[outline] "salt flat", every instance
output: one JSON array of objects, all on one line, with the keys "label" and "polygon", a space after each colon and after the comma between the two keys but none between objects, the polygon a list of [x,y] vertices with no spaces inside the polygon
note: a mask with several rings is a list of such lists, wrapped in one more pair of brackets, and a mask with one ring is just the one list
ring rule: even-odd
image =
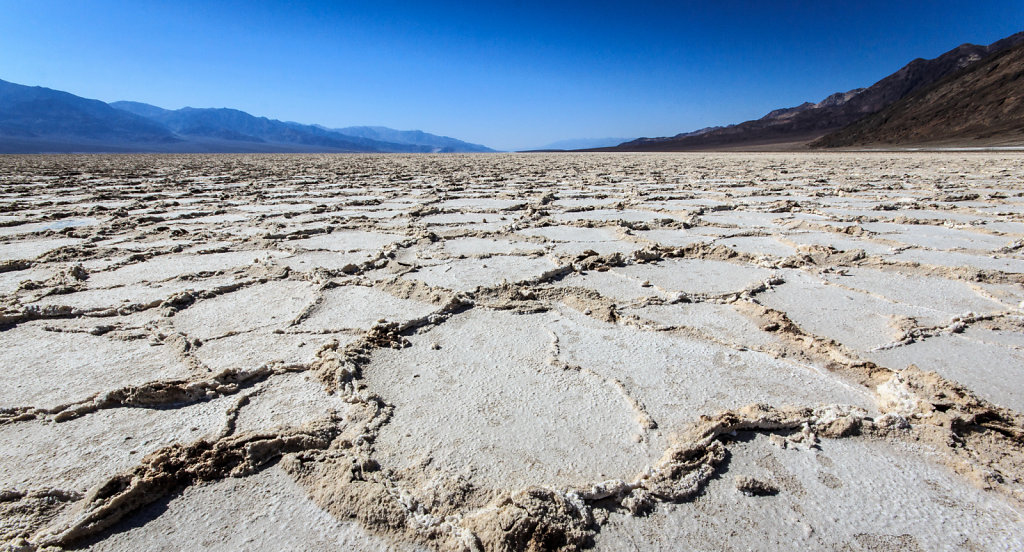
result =
[{"label": "salt flat", "polygon": [[1024,158],[1010,153],[733,154],[44,156],[0,158],[0,546],[0,550],[125,549],[369,550],[770,550],[782,548],[837,550],[1023,549],[1024,534]]}]

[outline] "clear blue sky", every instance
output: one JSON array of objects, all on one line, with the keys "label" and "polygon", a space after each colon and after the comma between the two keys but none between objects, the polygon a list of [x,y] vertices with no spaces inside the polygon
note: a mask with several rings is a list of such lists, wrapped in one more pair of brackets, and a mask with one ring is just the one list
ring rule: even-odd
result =
[{"label": "clear blue sky", "polygon": [[837,1],[579,2],[448,2],[443,0],[331,2],[208,1],[0,0],[0,80],[54,88],[105,101],[130,99],[167,107],[233,107],[272,118],[333,126],[372,124],[445,134],[503,149],[540,145],[563,138],[659,136],[755,118],[772,109],[820,99],[833,92],[871,84],[916,57],[933,57],[964,42],[987,43],[1024,29],[1024,0]]}]

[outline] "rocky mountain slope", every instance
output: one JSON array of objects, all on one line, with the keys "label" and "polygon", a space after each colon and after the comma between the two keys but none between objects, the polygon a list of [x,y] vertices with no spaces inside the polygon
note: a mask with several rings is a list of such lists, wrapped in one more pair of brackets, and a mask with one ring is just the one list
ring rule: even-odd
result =
[{"label": "rocky mountain slope", "polygon": [[814,142],[811,146],[832,147],[879,144],[898,145],[955,143],[959,144],[998,145],[1024,142],[1024,43],[1008,50],[1004,50],[897,101],[879,112]]},{"label": "rocky mountain slope", "polygon": [[616,151],[677,151],[740,148],[788,143],[806,143],[847,126],[869,115],[879,112],[895,102],[989,56],[1024,42],[1024,31],[988,45],[963,44],[934,59],[915,59],[899,70],[868,87],[834,94],[817,103],[806,103],[795,107],[775,110],[758,119],[724,127],[717,127],[661,138],[641,138],[609,149]]}]

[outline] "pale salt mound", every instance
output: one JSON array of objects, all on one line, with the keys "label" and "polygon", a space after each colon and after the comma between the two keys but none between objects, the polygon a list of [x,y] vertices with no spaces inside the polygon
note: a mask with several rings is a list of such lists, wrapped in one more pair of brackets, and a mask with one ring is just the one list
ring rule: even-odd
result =
[{"label": "pale salt mound", "polygon": [[767,279],[774,274],[771,270],[749,265],[741,265],[722,261],[698,259],[670,259],[655,263],[629,266],[611,269],[617,273],[642,281],[647,281],[657,289],[666,293],[711,294],[738,293]]},{"label": "pale salt mound", "polygon": [[496,215],[488,213],[441,213],[423,217],[419,219],[422,223],[433,226],[442,225],[460,225],[472,223],[485,223],[502,218],[501,215]]},{"label": "pale salt mound", "polygon": [[148,308],[157,306],[176,295],[185,292],[201,292],[215,290],[219,288],[229,288],[238,282],[233,279],[227,278],[209,278],[196,281],[190,280],[174,280],[149,284],[145,283],[133,284],[112,288],[86,289],[78,292],[46,296],[33,303],[42,306],[66,306],[87,311],[133,306]]},{"label": "pale salt mound", "polygon": [[375,288],[355,285],[349,285],[322,291],[322,298],[296,328],[300,330],[314,332],[339,331],[349,329],[367,330],[380,320],[401,321],[410,320],[425,316],[435,311],[438,307],[419,301],[399,298]]},{"label": "pale salt mound", "polygon": [[262,250],[255,250],[193,255],[165,255],[129,265],[107,272],[96,272],[89,275],[88,286],[93,287],[108,287],[143,282],[158,282],[188,274],[224,271],[248,266],[257,261],[265,261],[285,254],[281,252]]},{"label": "pale salt mound", "polygon": [[691,230],[667,229],[656,229],[636,232],[636,236],[663,246],[676,247],[684,247],[696,243],[712,242],[712,237],[705,234],[701,234],[695,233]]},{"label": "pale salt mound", "polygon": [[600,241],[598,242],[555,242],[551,248],[551,254],[558,256],[569,256],[574,257],[579,255],[596,253],[602,255],[607,255],[618,253],[628,256],[630,254],[642,248],[641,244],[623,241]]},{"label": "pale salt mound", "polygon": [[804,331],[834,340],[857,351],[865,352],[901,340],[904,335],[904,327],[917,325],[932,326],[945,324],[951,315],[947,312],[896,302],[860,291],[829,284],[814,276],[798,271],[785,271],[784,275],[785,283],[756,296],[757,303],[784,313]]},{"label": "pale salt mound", "polygon": [[861,226],[866,230],[880,233],[877,237],[898,242],[912,246],[944,250],[964,249],[989,251],[1005,246],[1010,240],[1004,237],[985,234],[964,230],[931,225],[908,225],[888,223],[865,223]]},{"label": "pale salt mound", "polygon": [[588,228],[568,226],[547,226],[543,227],[520,230],[520,234],[528,236],[540,236],[552,241],[567,242],[612,242],[620,240],[619,230],[612,228]]},{"label": "pale salt mound", "polygon": [[316,300],[315,288],[308,283],[291,281],[274,281],[244,288],[197,303],[174,315],[174,327],[190,337],[205,340],[234,333],[246,332],[261,328],[284,328]]},{"label": "pale salt mound", "polygon": [[1020,274],[1024,273],[1024,259],[1009,257],[997,257],[967,254],[958,252],[914,249],[908,249],[891,256],[894,260],[919,263],[927,265],[950,267],[960,267],[993,270],[1009,273]]},{"label": "pale salt mound", "polygon": [[15,271],[0,273],[0,295],[13,293],[19,288],[22,282],[29,281],[44,281],[53,275],[53,271],[48,269],[28,269]]},{"label": "pale salt mound", "polygon": [[154,345],[145,340],[124,341],[107,336],[44,330],[47,325],[34,321],[0,332],[0,363],[4,368],[0,373],[0,407],[24,407],[49,408],[86,399],[94,395],[155,380],[188,377],[190,370],[171,345]]},{"label": "pale salt mound", "polygon": [[412,550],[376,536],[352,521],[337,520],[317,506],[297,484],[280,467],[271,467],[259,473],[245,478],[229,478],[191,488],[140,510],[138,518],[149,520],[146,524],[124,523],[115,527],[101,540],[85,548],[90,551],[147,550],[168,552],[197,547],[210,549],[260,551],[298,550],[316,552],[344,550],[377,551]]},{"label": "pale salt mound", "polygon": [[85,240],[73,238],[55,238],[53,239],[23,240],[0,244],[0,261],[15,260],[29,260],[34,259],[44,254],[59,248],[68,246],[81,244]]},{"label": "pale salt mound", "polygon": [[[960,223],[965,223],[975,219],[972,214],[959,212],[951,212],[946,210],[907,209],[896,211],[896,216],[902,218],[918,221],[926,221],[932,223],[945,223],[949,221]],[[966,202],[959,205],[965,207],[969,205]]]},{"label": "pale salt mound", "polygon": [[463,255],[468,256],[542,252],[544,248],[540,244],[502,239],[474,238],[457,238],[443,241],[443,249],[448,255],[455,256]]},{"label": "pale salt mound", "polygon": [[490,233],[494,233],[503,231],[515,223],[516,217],[512,216],[497,215],[493,215],[479,222],[474,222],[462,224],[433,225],[426,228],[438,235],[447,238],[451,238],[458,237],[468,232]]},{"label": "pale salt mound", "polygon": [[715,245],[723,245],[744,253],[755,255],[769,255],[779,257],[786,257],[796,253],[796,249],[772,237],[736,237],[734,238],[726,238],[715,241]]},{"label": "pale salt mound", "polygon": [[982,313],[1005,310],[1001,304],[979,294],[966,282],[934,277],[901,274],[897,272],[863,268],[854,268],[845,271],[841,274],[826,274],[821,277],[833,284],[866,292],[900,304],[929,309],[953,316],[969,312]]},{"label": "pale salt mound", "polygon": [[231,214],[213,215],[209,216],[175,220],[167,222],[170,224],[177,224],[184,223],[188,225],[194,225],[198,226],[207,225],[212,225],[224,223],[245,221],[253,218],[249,215],[233,213]]},{"label": "pale salt mound", "polygon": [[596,291],[605,297],[620,303],[630,303],[650,297],[655,297],[663,299],[671,299],[670,294],[647,285],[639,279],[628,275],[610,271],[589,271],[585,273],[574,273],[562,278],[555,283],[555,287],[563,288],[567,287],[582,288]]},{"label": "pale salt mound", "polygon": [[563,208],[596,207],[603,206],[610,206],[618,201],[613,198],[598,198],[577,197],[573,198],[568,198],[558,199],[553,202],[553,205]]},{"label": "pale salt mound", "polygon": [[965,338],[981,343],[1001,345],[1013,348],[1019,351],[1024,350],[1024,332],[1017,331],[1013,328],[999,329],[988,329],[975,327],[969,327],[959,334]]},{"label": "pale salt mound", "polygon": [[473,198],[462,198],[443,201],[438,203],[437,207],[441,209],[465,209],[488,210],[500,211],[518,208],[524,205],[522,200],[507,199]]},{"label": "pale salt mound", "polygon": [[101,220],[91,217],[80,218],[60,219],[59,220],[21,224],[12,226],[0,227],[0,237],[43,232],[50,230],[60,230],[66,228],[72,228],[99,224]]},{"label": "pale salt mound", "polygon": [[240,205],[236,208],[240,210],[255,213],[270,213],[274,214],[283,213],[296,213],[306,211],[312,208],[313,204],[297,204],[291,203],[275,202],[275,203]]},{"label": "pale salt mound", "polygon": [[374,251],[333,252],[322,251],[308,251],[294,254],[277,260],[277,265],[286,266],[291,270],[298,272],[309,272],[321,269],[334,271],[341,270],[349,270],[353,267],[359,267],[375,259],[377,255]]},{"label": "pale salt mound", "polygon": [[1024,236],[1024,222],[992,221],[984,221],[982,228],[996,232],[1006,233],[1012,237]]},{"label": "pale salt mound", "polygon": [[122,250],[143,251],[151,250],[155,248],[171,248],[179,246],[184,247],[193,245],[193,241],[180,239],[162,239],[146,241],[128,238],[120,238],[98,242],[98,245],[107,246]]},{"label": "pale salt mound", "polygon": [[416,280],[429,285],[457,291],[471,291],[479,287],[489,287],[497,285],[504,281],[517,282],[539,278],[558,268],[556,264],[545,258],[514,256],[497,256],[484,259],[466,259],[447,262],[423,268],[403,275],[404,279]]},{"label": "pale salt mound", "polygon": [[409,467],[428,460],[445,477],[468,476],[475,484],[497,489],[542,485],[582,484],[611,477],[630,477],[658,455],[661,450],[636,439],[646,431],[626,397],[603,377],[548,362],[554,346],[549,328],[558,318],[558,314],[516,315],[505,312],[474,309],[411,339],[412,346],[398,350],[382,349],[374,354],[372,368],[364,373],[369,387],[381,390],[384,399],[395,406],[393,418],[381,431],[375,445],[384,462],[395,467]]},{"label": "pale salt mound", "polygon": [[312,379],[309,374],[297,373],[285,373],[276,375],[257,385],[248,395],[247,404],[240,412],[235,422],[234,429],[235,433],[256,432],[278,427],[298,426],[318,419],[333,411],[342,415],[353,406],[336,394],[328,394],[321,383]]},{"label": "pale salt mound", "polygon": [[751,211],[734,210],[717,212],[701,215],[702,219],[710,224],[746,228],[764,228],[781,229],[783,224],[788,216],[784,213],[770,213]]},{"label": "pale salt mound", "polygon": [[1019,345],[1005,345],[981,342],[971,337],[947,334],[934,336],[901,346],[869,353],[867,357],[880,364],[899,370],[913,363],[923,369],[937,372],[943,376],[966,386],[993,403],[1019,411],[1024,411],[1024,352]]},{"label": "pale salt mound", "polygon": [[795,246],[806,245],[818,245],[835,248],[840,251],[864,250],[867,255],[889,256],[893,250],[891,246],[864,239],[853,238],[842,234],[827,232],[799,232],[786,234],[782,239],[783,242],[790,243]]},{"label": "pale salt mound", "polygon": [[147,454],[178,442],[190,442],[204,438],[215,438],[223,428],[227,410],[234,401],[230,396],[171,409],[157,408],[117,408],[103,409],[89,415],[57,423],[41,420],[18,424],[0,425],[0,437],[6,445],[0,448],[0,463],[6,467],[0,474],[0,489],[28,489],[34,487],[34,482],[44,478],[54,487],[83,493],[107,480],[111,474],[132,468]]},{"label": "pale salt mound", "polygon": [[778,339],[773,335],[763,331],[748,318],[740,314],[730,305],[711,303],[678,303],[625,308],[621,312],[666,327],[675,327],[690,328],[701,332],[709,338],[720,342],[732,344],[738,347],[757,347],[778,344]]},{"label": "pale salt mound", "polygon": [[559,320],[547,326],[559,339],[560,360],[585,367],[604,378],[621,382],[626,392],[642,405],[663,432],[681,431],[701,415],[754,403],[823,405],[835,403],[853,405],[871,410],[875,408],[870,392],[850,386],[810,365],[805,365],[749,350],[745,351],[682,335],[641,330],[634,327],[605,323],[565,310]]},{"label": "pale salt mound", "polygon": [[308,250],[323,250],[344,252],[351,251],[371,250],[375,251],[407,238],[397,234],[355,230],[342,230],[329,234],[320,234],[310,238],[295,240],[289,240],[286,244],[291,247]]},{"label": "pale salt mound", "polygon": [[271,364],[288,365],[302,364],[312,362],[317,351],[323,346],[334,341],[343,346],[355,340],[357,336],[341,334],[325,334],[285,333],[268,329],[262,329],[206,340],[195,351],[195,356],[208,368],[218,373],[223,370],[252,371]]},{"label": "pale salt mound", "polygon": [[[616,511],[595,538],[595,550],[721,550],[734,551],[800,549],[805,550],[1016,550],[1024,547],[1019,513],[994,494],[975,487],[948,468],[934,462],[927,450],[907,445],[860,439],[821,440],[820,449],[780,449],[764,435],[750,436],[740,433],[738,441],[729,445],[729,475],[711,479],[705,492],[693,502],[661,506],[647,517],[635,517]],[[738,491],[734,482],[737,476],[748,476],[773,484],[779,491],[775,496],[749,496]]]},{"label": "pale salt mound", "polygon": [[668,200],[653,202],[645,202],[644,205],[648,205],[655,208],[674,210],[690,210],[698,208],[706,208],[711,209],[732,206],[733,200],[724,201],[713,199],[709,197],[703,198],[687,199]]},{"label": "pale salt mound", "polygon": [[614,221],[637,222],[650,222],[660,220],[674,221],[677,217],[671,214],[659,213],[648,211],[629,209],[596,209],[591,211],[569,212],[556,214],[553,218],[559,222],[574,221]]}]

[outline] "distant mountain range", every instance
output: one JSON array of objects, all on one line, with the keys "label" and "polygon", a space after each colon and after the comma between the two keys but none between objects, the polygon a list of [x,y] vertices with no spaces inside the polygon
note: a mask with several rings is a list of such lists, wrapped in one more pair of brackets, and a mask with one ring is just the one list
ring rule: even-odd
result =
[{"label": "distant mountain range", "polygon": [[[1009,99],[1016,98],[1011,104],[1018,105],[1024,80],[1013,81],[1011,69],[1008,82],[988,82],[978,75],[943,88],[958,98],[945,97],[942,109],[956,109],[967,118],[979,108],[978,102],[986,102],[988,118],[953,123],[948,112],[945,116],[946,123],[925,123],[920,119],[910,120],[908,109],[914,108],[914,117],[931,117],[930,110],[941,109],[934,90],[928,100],[908,100],[944,81],[960,79],[982,65],[1024,42],[1024,31],[986,46],[964,44],[934,59],[915,59],[898,71],[867,87],[833,94],[821,101],[772,111],[759,119],[722,127],[713,127],[669,137],[636,139],[600,151],[682,151],[762,149],[803,149],[813,142],[815,147],[878,143],[901,144],[963,137],[967,134],[992,132],[988,139],[998,141],[997,133],[1009,130],[1017,132],[1024,124],[1019,114],[1013,116],[1010,110],[998,111],[997,106]],[[897,131],[894,123],[883,125],[883,121],[902,120],[903,130]],[[1014,63],[1008,57],[1001,66],[1004,71]],[[983,98],[973,86],[986,86]],[[908,128],[916,125],[928,128],[917,132]],[[848,133],[840,131],[857,123]],[[955,131],[961,134],[942,134]]]},{"label": "distant mountain range", "polygon": [[[1024,145],[1024,31],[986,46],[963,44],[933,59],[917,59],[868,87],[835,93],[820,101],[772,111],[758,119],[727,126],[711,127],[661,138],[641,138],[628,141],[612,138],[562,140],[537,149],[600,151],[685,151],[805,149],[809,147],[847,147],[925,145]],[[327,127],[274,120],[233,109],[193,108],[170,110],[142,103],[126,101],[108,103],[42,87],[25,86],[0,80],[0,153],[83,152],[222,152],[226,153],[371,152],[408,153],[453,152],[492,152],[491,148],[417,130],[403,131],[377,126]]]},{"label": "distant mountain range", "polygon": [[481,153],[496,151],[485,146],[469,143],[449,137],[436,135],[417,130],[402,131],[380,126],[353,126],[331,130],[345,135],[383,142],[419,146],[427,146],[441,152],[476,152]]},{"label": "distant mountain range", "polygon": [[419,131],[400,131],[382,127],[350,127],[346,129],[329,129],[321,126],[278,121],[232,109],[192,108],[169,110],[142,103],[125,101],[106,103],[47,88],[25,86],[0,80],[0,153],[81,152],[208,152],[231,153],[314,152],[380,152],[397,153],[486,152],[495,151],[484,146]]},{"label": "distant mountain range", "polygon": [[629,138],[576,138],[557,141],[543,146],[527,148],[530,151],[557,151],[607,147],[614,146],[630,140]]}]

